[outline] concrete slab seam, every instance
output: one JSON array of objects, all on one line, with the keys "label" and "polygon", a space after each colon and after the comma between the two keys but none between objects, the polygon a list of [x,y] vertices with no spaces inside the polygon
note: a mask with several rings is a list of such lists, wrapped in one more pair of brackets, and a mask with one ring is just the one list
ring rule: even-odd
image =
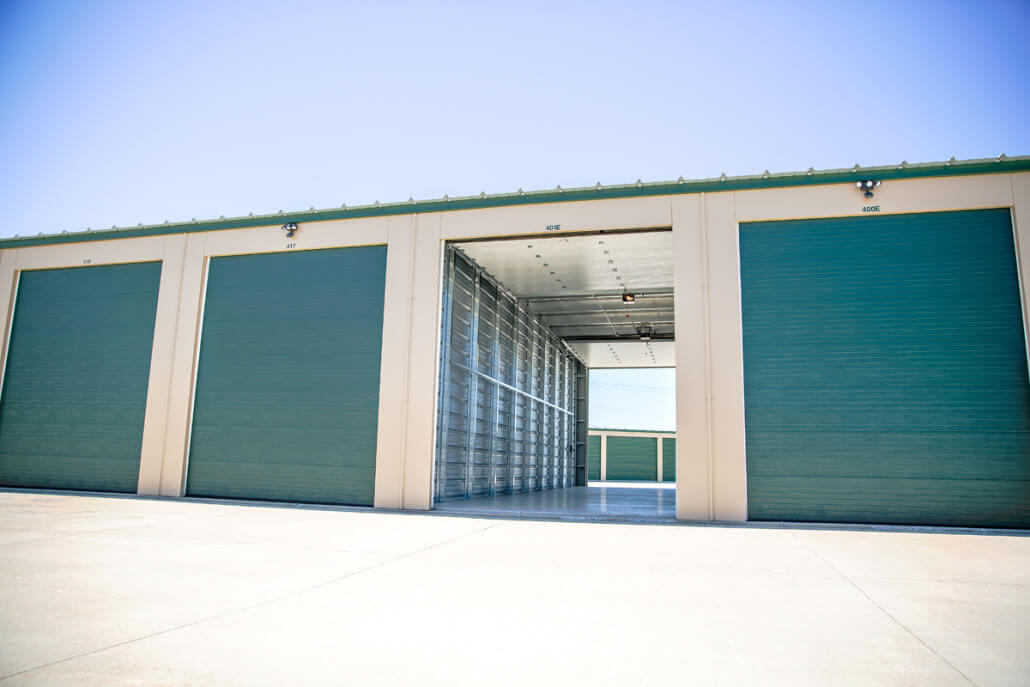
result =
[{"label": "concrete slab seam", "polygon": [[842,578],[885,615],[953,670],[971,685],[977,686],[975,682],[916,633],[887,610],[847,575],[824,557],[812,546],[795,532],[791,532],[792,536],[815,556]]},{"label": "concrete slab seam", "polygon": [[155,637],[266,606],[294,597],[308,593],[385,566],[397,561],[417,555],[467,537],[487,531],[496,525],[490,524],[485,527],[458,535],[362,568],[314,585],[251,604],[194,620],[186,623],[118,642],[102,647],[1,676],[0,683],[16,677],[62,664]]}]

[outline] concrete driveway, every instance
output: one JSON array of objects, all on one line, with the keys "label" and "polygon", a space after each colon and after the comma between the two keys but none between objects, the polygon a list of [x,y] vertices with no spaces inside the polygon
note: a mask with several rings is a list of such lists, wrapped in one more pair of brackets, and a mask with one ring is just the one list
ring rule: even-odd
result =
[{"label": "concrete driveway", "polygon": [[1024,685],[1030,681],[1030,537],[943,533],[533,522],[377,512],[0,491],[0,685],[235,685],[239,684],[470,685],[717,685],[721,684]]}]

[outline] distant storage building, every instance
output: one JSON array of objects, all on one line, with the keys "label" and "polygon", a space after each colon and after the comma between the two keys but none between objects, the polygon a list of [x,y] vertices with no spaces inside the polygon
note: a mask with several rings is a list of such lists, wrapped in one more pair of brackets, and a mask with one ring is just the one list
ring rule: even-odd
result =
[{"label": "distant storage building", "polygon": [[601,428],[591,428],[588,433],[588,479],[592,481],[675,482],[675,432],[629,430]]},{"label": "distant storage building", "polygon": [[[0,404],[0,486],[427,509],[557,490],[588,490],[587,480],[675,481],[675,512],[679,519],[705,521],[779,520],[1030,528],[1030,388],[1027,340],[1030,266],[1030,157],[980,160],[523,192],[0,240],[0,302],[6,308]],[[674,437],[588,431],[589,368],[676,367],[677,428]]]}]

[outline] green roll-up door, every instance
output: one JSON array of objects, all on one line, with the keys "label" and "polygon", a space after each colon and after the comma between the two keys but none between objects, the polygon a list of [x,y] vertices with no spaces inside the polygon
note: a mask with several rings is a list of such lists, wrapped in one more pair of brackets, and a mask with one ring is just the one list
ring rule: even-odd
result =
[{"label": "green roll-up door", "polygon": [[757,519],[1017,527],[1030,527],[1030,392],[1010,212],[1006,209],[910,215],[743,224],[740,231],[749,518]]},{"label": "green roll-up door", "polygon": [[606,464],[606,479],[620,481],[657,481],[657,443],[656,438],[615,436],[609,435],[607,439]]},{"label": "green roll-up door", "polygon": [[386,246],[375,246],[213,258],[209,267],[188,467],[187,491],[188,495],[364,505],[373,504],[385,276]]},{"label": "green roll-up door", "polygon": [[8,486],[126,492],[137,492],[143,427],[161,267],[161,262],[29,271],[20,274],[0,411],[0,484]]},{"label": "green roll-up door", "polygon": [[588,480],[601,480],[600,459],[601,437],[596,435],[588,436]]},{"label": "green roll-up door", "polygon": [[662,438],[663,444],[663,482],[671,482],[675,481],[676,453],[676,438]]}]

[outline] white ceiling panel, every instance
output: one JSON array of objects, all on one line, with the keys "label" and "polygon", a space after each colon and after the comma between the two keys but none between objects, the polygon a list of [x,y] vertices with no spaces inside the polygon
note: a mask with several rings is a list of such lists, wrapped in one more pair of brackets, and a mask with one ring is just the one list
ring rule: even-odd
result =
[{"label": "white ceiling panel", "polygon": [[675,344],[671,341],[630,341],[582,342],[578,341],[566,342],[582,359],[588,368],[626,368],[675,367]]},{"label": "white ceiling panel", "polygon": [[555,236],[476,242],[459,242],[457,246],[519,298],[530,298],[641,291],[671,289],[673,284],[672,237],[668,230],[632,233]]}]

